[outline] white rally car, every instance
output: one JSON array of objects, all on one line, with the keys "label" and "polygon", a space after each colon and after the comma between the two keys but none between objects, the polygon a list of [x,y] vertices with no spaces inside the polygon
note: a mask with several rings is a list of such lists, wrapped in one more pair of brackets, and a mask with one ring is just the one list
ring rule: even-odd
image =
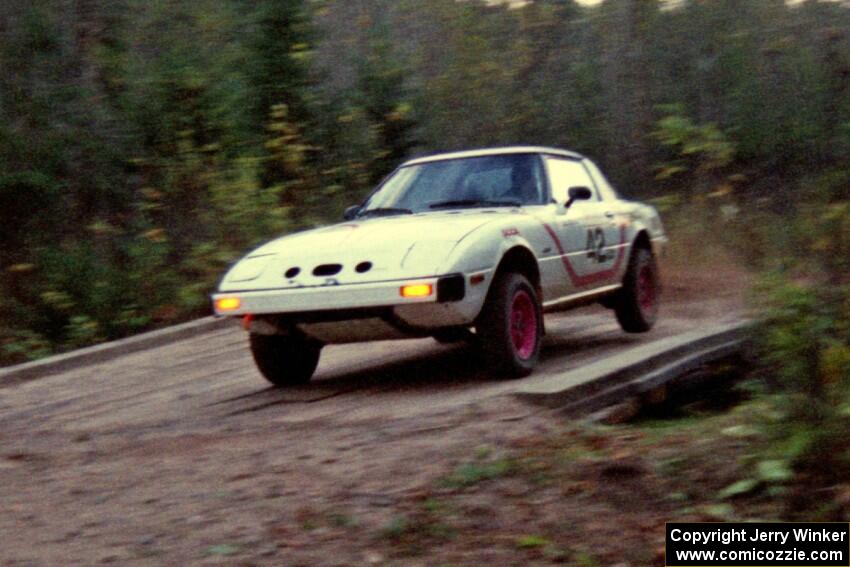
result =
[{"label": "white rally car", "polygon": [[213,300],[216,315],[239,317],[250,334],[251,349],[258,368],[268,380],[279,387],[309,382],[325,344],[434,336],[440,342],[467,340],[476,346],[488,368],[501,376],[521,376],[529,374],[537,362],[544,330],[543,313],[598,302],[612,309],[626,332],[647,332],[655,323],[660,288],[657,261],[667,241],[658,214],[651,206],[622,200],[593,162],[574,152],[538,147],[514,147],[443,154],[408,161],[391,174],[361,205],[347,209],[344,223],[288,235],[263,245],[235,264],[224,277]]}]

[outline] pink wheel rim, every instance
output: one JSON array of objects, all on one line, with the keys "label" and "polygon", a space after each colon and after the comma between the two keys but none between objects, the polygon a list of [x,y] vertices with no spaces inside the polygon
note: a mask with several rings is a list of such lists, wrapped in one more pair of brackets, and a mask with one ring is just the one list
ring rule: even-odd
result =
[{"label": "pink wheel rim", "polygon": [[653,311],[655,307],[657,298],[657,291],[655,281],[652,270],[650,266],[643,266],[639,272],[638,279],[638,288],[637,290],[638,300],[641,310],[645,313],[649,313]]},{"label": "pink wheel rim", "polygon": [[521,359],[526,360],[530,358],[534,352],[537,340],[538,326],[537,315],[532,298],[526,291],[519,290],[514,295],[510,311],[510,321],[511,337],[515,352]]}]

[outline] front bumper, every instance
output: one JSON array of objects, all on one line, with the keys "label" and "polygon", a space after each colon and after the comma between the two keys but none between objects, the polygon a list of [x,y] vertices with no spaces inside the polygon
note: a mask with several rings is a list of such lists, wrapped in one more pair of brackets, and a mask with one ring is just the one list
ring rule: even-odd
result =
[{"label": "front bumper", "polygon": [[[283,289],[238,291],[212,294],[213,308],[216,315],[231,316],[274,314],[292,314],[322,311],[344,310],[377,307],[398,307],[432,303],[443,303],[463,300],[465,293],[465,279],[460,273],[446,276],[425,278],[414,280],[398,280],[360,284],[353,284]],[[429,295],[422,297],[403,297],[401,293],[402,286],[420,284],[430,285],[433,292]],[[220,299],[238,299],[238,307],[224,310],[218,308]]]}]

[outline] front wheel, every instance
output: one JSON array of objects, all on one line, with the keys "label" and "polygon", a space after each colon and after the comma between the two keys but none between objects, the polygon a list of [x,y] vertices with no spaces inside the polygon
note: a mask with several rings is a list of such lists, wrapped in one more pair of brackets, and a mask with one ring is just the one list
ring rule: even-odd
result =
[{"label": "front wheel", "polygon": [[653,253],[645,248],[638,248],[632,254],[622,287],[616,298],[614,306],[616,317],[623,330],[632,333],[639,333],[649,331],[655,323],[657,317],[660,286],[656,261]]},{"label": "front wheel", "polygon": [[299,336],[261,335],[251,333],[250,338],[251,351],[257,367],[263,376],[272,384],[279,387],[287,387],[305,384],[309,382],[318,364],[322,345],[305,337]]},{"label": "front wheel", "polygon": [[542,309],[536,291],[527,278],[517,273],[506,273],[500,275],[493,283],[476,327],[476,339],[486,365],[497,374],[506,377],[521,377],[530,374],[538,361],[543,331]]}]

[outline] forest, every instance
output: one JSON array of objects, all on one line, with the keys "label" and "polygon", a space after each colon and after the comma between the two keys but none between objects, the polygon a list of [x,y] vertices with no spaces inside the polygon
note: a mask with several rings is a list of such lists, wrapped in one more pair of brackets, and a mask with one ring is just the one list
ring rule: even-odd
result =
[{"label": "forest", "polygon": [[36,0],[0,3],[0,327],[0,364],[12,364],[209,314],[209,294],[227,265],[254,245],[278,235],[335,220],[405,158],[436,151],[518,143],[562,147],[582,152],[602,165],[623,195],[653,202],[676,225],[705,230],[765,275],[764,312],[774,314],[770,352],[809,364],[798,337],[811,335],[822,355],[813,364],[845,374],[848,367],[850,223],[850,3],[833,1],[733,0],[607,0],[592,6],[570,0],[486,1],[466,0]]}]

